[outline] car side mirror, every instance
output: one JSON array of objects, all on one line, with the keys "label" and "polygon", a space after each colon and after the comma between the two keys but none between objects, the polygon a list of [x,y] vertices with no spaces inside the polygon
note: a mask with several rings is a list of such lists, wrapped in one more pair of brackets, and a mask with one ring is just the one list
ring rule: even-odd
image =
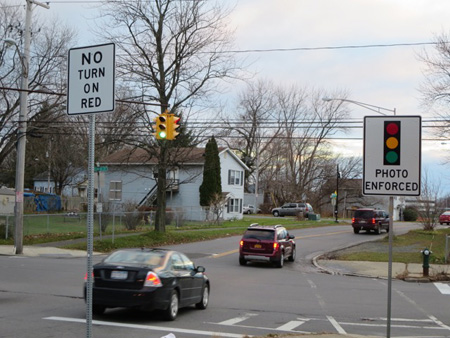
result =
[{"label": "car side mirror", "polygon": [[201,273],[205,272],[206,271],[205,267],[201,266],[197,266],[196,271],[196,272]]},{"label": "car side mirror", "polygon": [[288,238],[291,239],[295,239],[295,236],[293,235],[288,235]]}]

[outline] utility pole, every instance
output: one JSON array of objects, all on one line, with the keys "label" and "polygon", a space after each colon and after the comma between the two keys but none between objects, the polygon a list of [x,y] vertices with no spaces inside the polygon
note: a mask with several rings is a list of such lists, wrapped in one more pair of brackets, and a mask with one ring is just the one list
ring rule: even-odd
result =
[{"label": "utility pole", "polygon": [[23,50],[21,54],[22,73],[20,99],[20,106],[19,123],[17,137],[17,142],[16,177],[15,187],[16,189],[15,196],[15,233],[14,240],[15,254],[23,254],[23,225],[24,203],[24,182],[25,160],[26,137],[28,113],[27,109],[28,97],[28,82],[29,70],[30,50],[31,28],[32,4],[34,4],[49,9],[48,5],[32,0],[26,0],[26,14],[24,34],[24,41]]},{"label": "utility pole", "polygon": [[338,223],[338,207],[339,189],[339,181],[340,175],[339,168],[339,164],[337,164],[336,184],[336,195],[335,212],[334,210],[335,216],[335,222]]}]

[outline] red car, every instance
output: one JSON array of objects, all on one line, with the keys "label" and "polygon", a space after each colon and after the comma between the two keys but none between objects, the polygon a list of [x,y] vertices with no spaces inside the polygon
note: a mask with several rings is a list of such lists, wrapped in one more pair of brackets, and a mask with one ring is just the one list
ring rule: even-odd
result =
[{"label": "red car", "polygon": [[448,225],[450,225],[450,211],[446,211],[440,215],[439,218],[439,222],[442,226],[445,222]]},{"label": "red car", "polygon": [[244,234],[240,242],[239,259],[240,265],[246,265],[247,261],[269,261],[276,265],[277,267],[282,268],[284,264],[284,260],[287,259],[292,262],[295,260],[296,254],[296,245],[294,240],[295,236],[289,234],[287,230],[280,225],[270,226],[261,226],[256,223],[251,225],[250,225]]}]

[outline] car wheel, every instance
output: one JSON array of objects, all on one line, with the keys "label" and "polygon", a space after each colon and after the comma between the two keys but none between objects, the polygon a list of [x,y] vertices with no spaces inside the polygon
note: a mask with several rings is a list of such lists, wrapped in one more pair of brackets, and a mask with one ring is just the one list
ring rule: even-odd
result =
[{"label": "car wheel", "polygon": [[239,264],[242,265],[246,265],[247,261],[246,260],[243,256],[240,256],[239,259]]},{"label": "car wheel", "polygon": [[106,308],[105,306],[99,305],[93,305],[92,307],[92,311],[94,315],[101,315],[105,312]]},{"label": "car wheel", "polygon": [[296,255],[296,249],[294,246],[292,249],[291,255],[288,260],[291,262],[295,261]]},{"label": "car wheel", "polygon": [[278,211],[274,211],[273,214],[274,217],[278,217],[279,216],[279,212]]},{"label": "car wheel", "polygon": [[281,253],[280,259],[276,262],[276,266],[279,268],[282,268],[284,264],[284,253]]},{"label": "car wheel", "polygon": [[172,321],[176,319],[179,307],[179,303],[178,294],[176,290],[173,290],[171,296],[168,308],[163,312],[164,316],[166,320]]},{"label": "car wheel", "polygon": [[355,234],[359,234],[359,229],[357,228],[353,228],[353,230]]},{"label": "car wheel", "polygon": [[381,232],[380,227],[380,225],[377,225],[377,227],[375,228],[375,232],[378,236]]},{"label": "car wheel", "polygon": [[198,303],[196,304],[196,308],[201,309],[206,309],[208,305],[209,301],[209,284],[205,284],[203,291],[203,293],[202,300]]}]

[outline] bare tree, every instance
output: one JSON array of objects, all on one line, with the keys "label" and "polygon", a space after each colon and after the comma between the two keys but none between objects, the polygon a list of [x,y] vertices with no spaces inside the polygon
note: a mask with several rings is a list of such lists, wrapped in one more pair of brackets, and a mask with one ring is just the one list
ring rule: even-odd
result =
[{"label": "bare tree", "polygon": [[416,206],[420,221],[422,224],[424,230],[433,230],[437,225],[439,221],[439,216],[442,211],[437,203],[440,192],[440,188],[439,184],[434,182],[430,176],[429,172],[425,169],[422,175],[421,184],[421,196],[416,198]]},{"label": "bare tree", "polygon": [[[107,2],[103,8],[108,27],[102,27],[101,35],[114,42],[119,50],[117,62],[118,80],[126,83],[137,92],[141,90],[140,98],[144,101],[155,101],[160,104],[159,110],[153,113],[163,113],[170,105],[172,113],[181,113],[183,109],[205,99],[217,89],[217,80],[236,76],[238,68],[230,51],[232,34],[226,28],[226,18],[228,13],[221,7],[210,1],[188,1],[166,0],[145,1],[144,0]],[[147,150],[149,155],[157,157],[159,162],[158,177],[157,207],[155,224],[157,231],[165,231],[166,185],[166,170],[176,158],[170,158],[169,148],[177,147],[177,142],[165,140],[158,142],[150,138],[137,140],[130,137],[129,143]],[[146,113],[140,117],[144,120],[150,119]],[[187,120],[186,114],[182,119]]]},{"label": "bare tree", "polygon": [[[57,114],[61,113],[61,109],[58,109],[63,102],[64,98],[53,93],[63,93],[65,86],[65,73],[68,47],[74,36],[73,32],[58,22],[54,22],[45,24],[35,21],[32,27],[31,52],[29,78],[29,87],[30,91],[28,113],[29,123],[39,119],[39,114],[43,114],[47,111],[42,109],[44,101],[47,108],[51,110],[56,109]],[[19,50],[22,43],[23,33],[23,15],[21,6],[8,6],[0,1],[0,41],[11,39],[16,42],[17,46],[8,46],[5,42],[0,43],[0,165],[11,162],[11,157],[14,153],[15,149],[19,110],[19,94],[20,80],[23,67]],[[28,142],[34,142],[31,138]]]},{"label": "bare tree", "polygon": [[450,116],[448,108],[450,103],[450,36],[447,32],[435,36],[435,49],[433,53],[425,51],[418,57],[426,64],[425,74],[425,78],[420,88],[424,105],[427,109],[432,110],[440,117],[444,119],[444,123],[439,123],[438,129],[442,137],[448,138],[448,133],[450,130]]},{"label": "bare tree", "polygon": [[266,155],[271,159],[271,164],[265,172],[266,188],[272,192],[272,204],[279,204],[288,201],[308,200],[320,186],[329,174],[326,169],[330,162],[331,152],[327,139],[339,130],[344,130],[338,123],[347,116],[348,112],[344,109],[326,104],[322,99],[324,93],[317,90],[308,91],[304,88],[292,87],[288,89],[279,88],[276,95],[281,128],[278,139],[271,143],[270,150]]}]

